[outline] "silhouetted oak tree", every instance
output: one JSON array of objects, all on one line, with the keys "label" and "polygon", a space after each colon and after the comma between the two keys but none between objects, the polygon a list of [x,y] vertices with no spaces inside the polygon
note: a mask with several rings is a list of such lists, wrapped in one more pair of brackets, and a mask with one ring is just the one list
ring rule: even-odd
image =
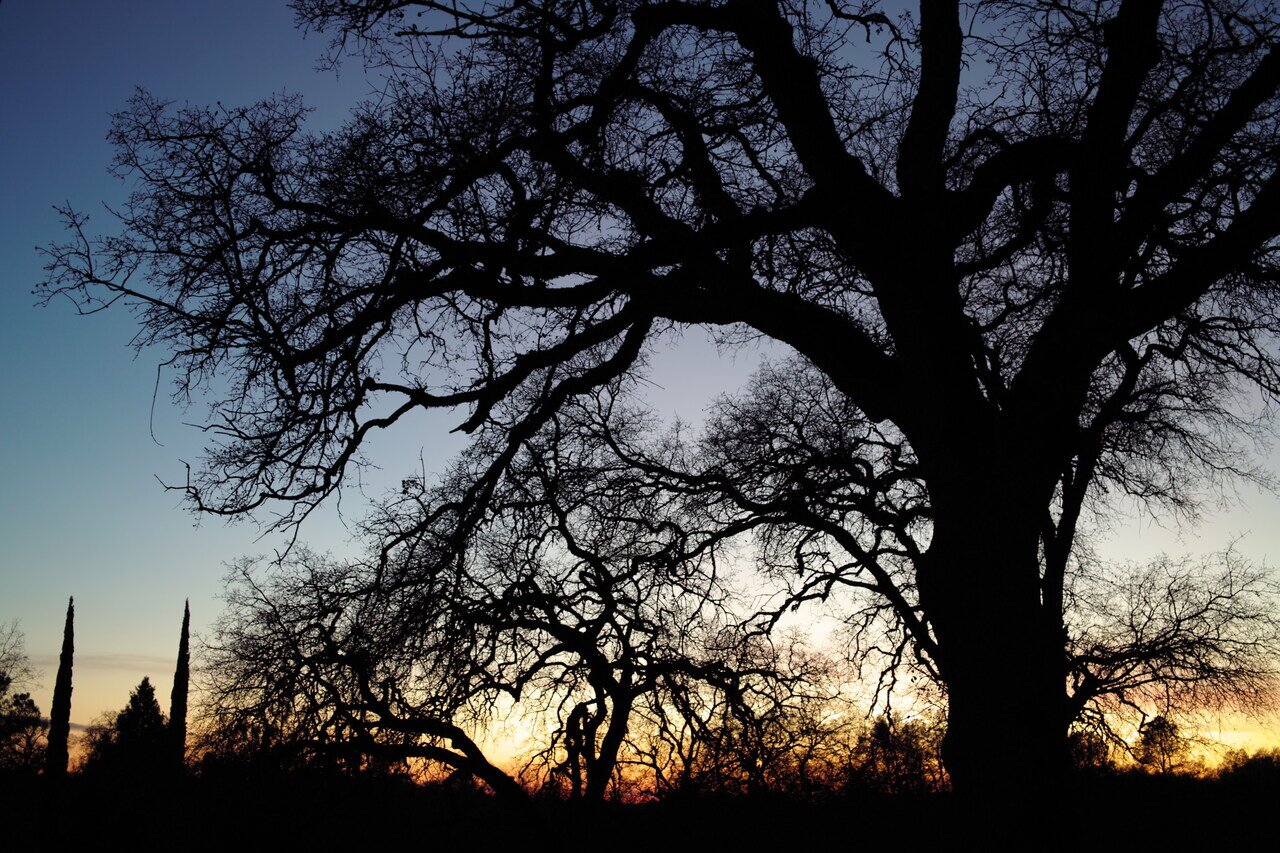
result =
[{"label": "silhouetted oak tree", "polygon": [[403,0],[297,0],[299,18],[388,72],[386,92],[332,134],[304,133],[302,104],[286,96],[245,108],[174,108],[141,94],[112,126],[120,171],[138,183],[118,237],[93,242],[70,210],[74,241],[52,250],[47,292],[71,294],[88,311],[121,297],[141,310],[142,342],[171,346],[183,393],[217,376],[216,447],[186,488],[197,508],[235,514],[283,501],[294,521],[339,487],[366,437],[423,408],[469,406],[463,428],[488,443],[489,463],[475,470],[459,527],[476,522],[519,447],[573,398],[638,368],[644,351],[685,323],[769,338],[793,348],[839,392],[841,404],[877,438],[872,453],[898,452],[923,490],[921,548],[899,547],[903,573],[866,569],[948,691],[947,765],[958,790],[1029,792],[1067,767],[1064,579],[1082,506],[1101,484],[1158,501],[1186,498],[1186,470],[1239,470],[1229,435],[1241,421],[1231,395],[1249,382],[1274,397],[1280,389],[1274,350],[1280,187],[1277,105],[1280,27],[1272,5],[1252,0],[924,3],[911,15],[837,2],[407,2]]}]

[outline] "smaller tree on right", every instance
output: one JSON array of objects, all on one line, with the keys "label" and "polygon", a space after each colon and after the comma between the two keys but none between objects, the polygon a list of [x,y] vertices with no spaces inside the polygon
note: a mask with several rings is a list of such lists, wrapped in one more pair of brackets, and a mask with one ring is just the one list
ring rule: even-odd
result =
[{"label": "smaller tree on right", "polygon": [[1280,612],[1276,582],[1264,567],[1251,563],[1231,549],[1204,559],[1160,557],[1145,565],[1081,566],[1068,593],[1070,721],[1079,729],[1092,732],[1113,746],[1124,748],[1123,729],[1135,727],[1158,738],[1173,718],[1222,713],[1263,716],[1270,712],[1280,658]]}]

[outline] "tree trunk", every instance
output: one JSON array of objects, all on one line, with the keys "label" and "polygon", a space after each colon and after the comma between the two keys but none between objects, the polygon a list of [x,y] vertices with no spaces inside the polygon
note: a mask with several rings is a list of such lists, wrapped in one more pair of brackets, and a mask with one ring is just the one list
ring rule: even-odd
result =
[{"label": "tree trunk", "polygon": [[921,601],[938,639],[940,668],[948,693],[948,727],[942,755],[957,794],[999,808],[1022,805],[1036,809],[1054,803],[1063,787],[1068,767],[1065,671],[1061,614],[1047,611],[1040,600],[1039,517],[1046,503],[988,469],[960,501],[935,500],[934,534],[920,578]]},{"label": "tree trunk", "polygon": [[592,760],[585,791],[585,799],[597,802],[603,801],[617,765],[619,751],[627,732],[634,699],[627,693],[620,691],[612,699],[612,707],[609,711],[609,718],[604,737]]}]

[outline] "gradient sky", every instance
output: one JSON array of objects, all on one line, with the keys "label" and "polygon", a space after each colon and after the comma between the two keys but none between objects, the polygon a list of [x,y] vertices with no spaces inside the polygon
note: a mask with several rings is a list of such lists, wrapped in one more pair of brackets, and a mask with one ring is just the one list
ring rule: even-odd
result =
[{"label": "gradient sky", "polygon": [[[260,537],[255,524],[196,519],[157,481],[182,482],[182,460],[197,461],[202,437],[183,422],[200,422],[204,413],[198,403],[185,413],[169,401],[165,376],[152,407],[160,351],[135,352],[128,346],[136,326],[126,310],[81,319],[65,301],[38,310],[30,291],[43,275],[36,247],[62,238],[52,205],[66,201],[94,215],[94,225],[110,228],[102,203],[119,202],[127,189],[105,172],[113,153],[104,139],[110,117],[139,86],[175,102],[245,104],[281,91],[300,92],[314,109],[312,127],[331,128],[376,84],[350,63],[337,72],[315,70],[327,44],[322,36],[303,38],[283,0],[96,0],[5,0],[0,3],[0,621],[21,620],[30,656],[44,674],[34,696],[47,713],[67,596],[76,596],[76,657],[72,720],[82,724],[124,704],[131,688],[149,674],[162,698],[169,692],[184,597],[191,600],[193,632],[205,631],[220,610],[217,598],[227,563],[244,554],[269,554],[282,540]],[[1245,486],[1238,506],[1212,511],[1197,529],[1179,531],[1168,521],[1131,517],[1117,519],[1112,537],[1099,550],[1106,556],[1138,560],[1159,553],[1209,553],[1241,534],[1240,552],[1258,561],[1280,561],[1280,500]],[[720,357],[699,331],[654,361],[654,399],[664,413],[696,420],[711,394],[730,389],[747,374],[756,354]],[[439,470],[462,443],[447,430],[455,422],[441,416],[422,419],[373,446],[368,456],[384,467],[365,478],[363,493],[375,497],[408,472]],[[358,486],[344,495],[342,508],[315,515],[303,529],[302,538],[318,549],[341,553],[351,547],[343,519],[359,518],[364,499]],[[1280,470],[1280,454],[1263,461],[1272,472]]]}]

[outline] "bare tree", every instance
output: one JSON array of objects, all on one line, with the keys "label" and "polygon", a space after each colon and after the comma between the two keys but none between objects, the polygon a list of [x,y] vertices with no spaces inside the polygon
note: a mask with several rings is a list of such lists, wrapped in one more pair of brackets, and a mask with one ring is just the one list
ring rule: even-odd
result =
[{"label": "bare tree", "polygon": [[227,588],[227,610],[219,620],[204,655],[202,675],[208,700],[201,713],[206,743],[219,737],[250,738],[250,750],[273,751],[278,755],[316,754],[345,766],[360,768],[368,761],[422,758],[473,774],[500,795],[523,798],[523,788],[487,759],[472,736],[475,715],[484,713],[486,693],[467,677],[479,658],[476,638],[439,611],[415,614],[399,610],[400,598],[368,591],[364,565],[339,563],[299,548],[267,581],[257,579],[252,561],[243,561]]},{"label": "bare tree", "polygon": [[891,713],[874,720],[858,739],[849,769],[849,783],[851,787],[897,796],[916,796],[945,789],[946,781],[940,759],[941,730],[936,724],[931,725],[924,719],[895,720]]},{"label": "bare tree", "polygon": [[842,693],[846,673],[831,656],[816,651],[794,633],[777,636],[754,634],[718,651],[723,663],[722,677],[697,681],[674,673],[645,698],[629,741],[629,761],[645,770],[647,792],[661,796],[677,793],[749,794],[769,791],[799,796],[836,788],[849,756],[857,714]]},{"label": "bare tree", "polygon": [[1095,569],[1076,578],[1068,606],[1070,637],[1067,649],[1070,671],[1071,721],[1103,733],[1114,744],[1124,739],[1113,730],[1123,720],[1141,729],[1152,718],[1188,717],[1205,712],[1229,711],[1261,716],[1274,712],[1274,693],[1280,661],[1280,591],[1271,575],[1231,549],[1204,560],[1161,558],[1146,564]]},{"label": "bare tree", "polygon": [[305,134],[302,104],[285,97],[246,108],[176,109],[140,95],[112,126],[120,171],[138,182],[119,236],[95,243],[71,211],[72,241],[51,250],[47,294],[69,294],[87,311],[122,298],[142,311],[140,343],[171,347],[181,395],[222,379],[211,428],[220,440],[186,488],[196,508],[237,514],[282,501],[292,523],[341,485],[367,436],[423,408],[469,406],[463,427],[491,451],[460,502],[458,543],[480,519],[519,447],[571,399],[638,368],[643,351],[687,323],[774,340],[793,349],[827,379],[852,414],[901,449],[928,496],[925,545],[872,583],[948,689],[946,760],[957,790],[1025,796],[1060,777],[1067,764],[1065,582],[1082,507],[1101,483],[1174,507],[1194,499],[1200,476],[1246,474],[1234,394],[1250,385],[1276,398],[1277,274],[1280,24],[1270,4],[1250,0],[922,3],[914,15],[834,2],[434,2],[297,0],[299,19],[387,70],[387,90],[333,134]]},{"label": "bare tree", "polygon": [[43,765],[46,723],[28,689],[36,684],[36,675],[25,652],[25,639],[17,620],[0,624],[0,774],[15,772],[33,774]]},{"label": "bare tree", "polygon": [[[838,685],[819,657],[792,640],[780,646],[752,631],[735,609],[731,588],[715,566],[734,526],[697,527],[681,495],[614,454],[616,434],[597,431],[599,410],[614,399],[604,394],[591,406],[567,410],[522,446],[464,547],[448,542],[456,527],[446,512],[424,531],[421,519],[446,507],[466,511],[455,495],[466,489],[478,452],[464,456],[447,480],[431,490],[412,480],[367,523],[374,542],[381,544],[370,563],[337,565],[300,551],[264,589],[244,573],[231,588],[231,608],[220,624],[207,669],[219,728],[243,732],[247,715],[278,720],[256,723],[258,730],[292,729],[295,745],[363,755],[420,755],[472,772],[470,765],[397,735],[447,723],[478,736],[489,710],[503,697],[547,728],[525,766],[573,798],[600,799],[638,764],[656,773],[657,790],[715,778],[718,786],[763,790],[814,782],[832,731],[819,712],[835,701]],[[428,674],[432,685],[448,684],[452,702],[428,707],[407,700],[424,689],[412,680]],[[396,721],[372,697],[397,696]],[[325,670],[323,684],[311,681],[314,670]],[[290,720],[301,706],[310,721]]]},{"label": "bare tree", "polygon": [[35,684],[36,674],[25,651],[25,636],[18,622],[15,620],[0,624],[0,670],[7,678],[6,685],[13,688],[28,686]]},{"label": "bare tree", "polygon": [[[510,477],[494,490],[489,512],[464,550],[453,605],[470,621],[505,642],[508,650],[492,671],[529,712],[540,713],[551,727],[549,739],[534,757],[575,797],[600,799],[616,778],[637,704],[666,681],[679,675],[695,681],[728,678],[731,669],[710,650],[713,640],[723,648],[734,643],[728,608],[730,590],[715,571],[716,546],[721,534],[689,529],[674,498],[620,463],[596,437],[579,429],[570,411],[528,441],[511,460]],[[391,539],[416,530],[423,517],[452,502],[435,497],[414,503]],[[455,494],[471,483],[466,473],[451,485]],[[469,512],[465,502],[457,503],[458,512]],[[410,566],[409,576],[428,567]]]},{"label": "bare tree", "polygon": [[514,793],[516,783],[482,755],[478,741],[499,705],[508,700],[549,728],[529,762],[572,797],[600,800],[618,779],[639,703],[650,717],[663,712],[647,698],[661,688],[707,683],[729,689],[743,678],[778,678],[763,660],[737,667],[731,658],[745,639],[726,607],[730,592],[714,570],[714,554],[723,531],[708,535],[684,528],[669,495],[621,463],[587,432],[570,441],[573,424],[566,416],[525,444],[464,546],[451,541],[458,527],[446,511],[425,529],[421,519],[448,506],[461,513],[477,452],[463,457],[446,481],[428,490],[414,480],[367,522],[376,547],[368,562],[338,563],[300,550],[263,582],[245,565],[229,587],[228,605],[205,659],[215,728],[235,732],[251,728],[285,735],[299,748],[365,756],[422,757],[475,775],[497,790]]}]

